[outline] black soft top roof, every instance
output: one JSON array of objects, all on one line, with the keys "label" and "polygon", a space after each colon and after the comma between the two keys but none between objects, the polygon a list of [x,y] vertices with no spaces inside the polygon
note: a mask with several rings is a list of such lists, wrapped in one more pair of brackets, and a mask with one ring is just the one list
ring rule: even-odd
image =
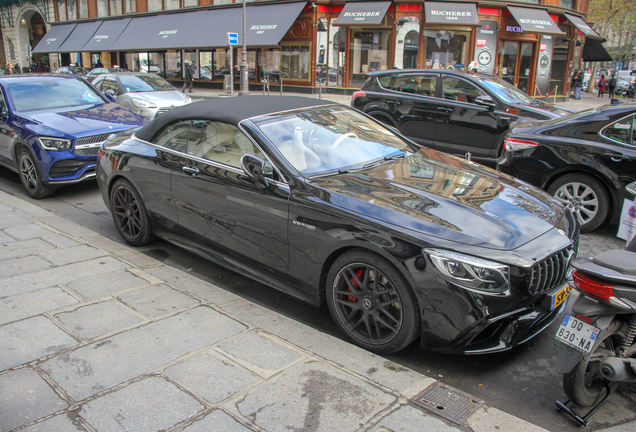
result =
[{"label": "black soft top roof", "polygon": [[245,119],[290,110],[301,108],[334,104],[334,102],[320,100],[313,98],[289,96],[242,96],[238,97],[223,97],[193,103],[176,108],[161,115],[137,131],[135,135],[143,140],[149,141],[166,126],[176,121],[193,119],[218,121],[235,125]]}]

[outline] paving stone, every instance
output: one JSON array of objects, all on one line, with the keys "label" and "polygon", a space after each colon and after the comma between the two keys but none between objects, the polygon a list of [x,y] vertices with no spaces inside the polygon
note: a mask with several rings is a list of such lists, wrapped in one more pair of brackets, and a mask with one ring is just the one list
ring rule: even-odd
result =
[{"label": "paving stone", "polygon": [[0,204],[0,213],[2,213],[14,211],[14,209],[3,204]]},{"label": "paving stone", "polygon": [[138,324],[143,321],[143,319],[119,303],[114,300],[108,301],[81,307],[74,311],[61,313],[55,316],[74,333],[83,339],[88,339],[96,337]]},{"label": "paving stone", "polygon": [[47,317],[39,316],[0,326],[0,347],[2,347],[2,354],[0,358],[0,371],[14,367],[77,345],[77,341],[52,323]]},{"label": "paving stone", "polygon": [[84,261],[95,258],[107,255],[105,251],[86,245],[79,245],[81,246],[52,250],[41,254],[43,256],[59,265],[64,265],[72,263]]},{"label": "paving stone", "polygon": [[63,284],[97,275],[115,272],[127,268],[128,265],[112,257],[103,257],[80,263],[76,263],[31,273],[27,275],[20,275],[0,280],[0,293],[9,296],[36,290],[54,285]]},{"label": "paving stone", "polygon": [[7,212],[3,213],[2,218],[0,218],[0,229],[4,229],[8,227],[11,227],[30,224],[34,222],[34,219],[17,212],[13,211],[14,212]]},{"label": "paving stone", "polygon": [[32,204],[24,200],[24,199],[9,195],[7,197],[3,197],[0,199],[5,205],[10,207],[10,208],[19,210],[20,212],[25,213],[30,216],[40,217],[43,216],[50,216],[51,214],[49,211],[42,208],[37,205]]},{"label": "paving stone", "polygon": [[10,277],[16,275],[51,267],[51,263],[37,256],[30,256],[26,257],[14,258],[8,260],[0,261],[0,278]]},{"label": "paving stone", "polygon": [[143,313],[150,318],[159,318],[193,306],[201,303],[200,302],[180,292],[175,290],[164,284],[147,287],[123,294],[119,296],[120,300],[135,309]]},{"label": "paving stone", "polygon": [[166,369],[165,373],[197,395],[204,398],[212,404],[216,404],[225,399],[262,380],[241,367],[230,363],[226,360],[215,357],[213,352],[209,351],[203,354],[198,355],[178,364]]},{"label": "paving stone", "polygon": [[102,297],[115,294],[124,291],[148,285],[147,281],[127,271],[119,273],[106,275],[67,284],[67,287],[71,289],[85,298],[90,299]]},{"label": "paving stone", "polygon": [[23,368],[0,375],[0,431],[9,431],[66,408],[68,404],[56,394],[44,379],[31,368]]},{"label": "paving stone", "polygon": [[232,339],[219,345],[221,349],[244,361],[248,362],[268,371],[275,371],[300,358],[301,354],[255,332],[250,332]]},{"label": "paving stone", "polygon": [[195,399],[180,390],[173,384],[159,377],[151,377],[91,401],[82,407],[79,414],[83,418],[94,428],[100,432],[108,432],[135,431],[142,432],[166,430],[202,411],[206,407]]},{"label": "paving stone", "polygon": [[475,432],[509,431],[522,432],[546,432],[546,430],[540,427],[515,417],[502,411],[490,407],[485,409],[483,408],[479,410],[468,419],[468,426]]},{"label": "paving stone", "polygon": [[68,416],[67,414],[61,414],[28,427],[20,430],[20,432],[84,432],[87,431],[78,424],[73,422]]},{"label": "paving stone", "polygon": [[442,432],[457,432],[458,429],[447,424],[438,417],[427,413],[421,410],[408,405],[404,405],[379,421],[370,431],[375,432],[383,432],[387,430],[394,432],[429,431]]},{"label": "paving stone", "polygon": [[54,234],[46,237],[46,241],[54,244],[59,247],[66,248],[80,245],[80,243],[64,235],[60,234]]},{"label": "paving stone", "polygon": [[172,267],[163,265],[163,266],[154,267],[143,269],[147,272],[166,281],[167,282],[191,293],[216,305],[223,305],[243,299],[241,297],[227,291],[218,287]]},{"label": "paving stone", "polygon": [[24,240],[47,236],[48,235],[53,234],[53,232],[39,225],[35,224],[29,224],[17,226],[9,227],[4,230],[6,233],[17,239]]},{"label": "paving stone", "polygon": [[63,217],[54,215],[50,212],[48,216],[38,218],[43,223],[71,237],[80,238],[85,235],[90,235],[95,233],[89,229],[81,226]]},{"label": "paving stone", "polygon": [[12,237],[8,235],[1,231],[0,232],[0,243],[14,242],[17,240]]},{"label": "paving stone", "polygon": [[171,317],[125,332],[50,359],[40,366],[72,397],[78,401],[99,392],[161,367],[190,352],[199,350],[235,335],[245,330],[244,325],[208,307],[199,307]]},{"label": "paving stone", "polygon": [[0,244],[0,260],[4,260],[12,258],[22,257],[40,253],[54,248],[54,246],[41,239],[32,239],[28,240],[8,242]]},{"label": "paving stone", "polygon": [[93,233],[93,235],[86,235],[82,236],[82,239],[95,246],[105,250],[112,254],[117,256],[141,268],[160,265],[161,262],[133,249],[128,245],[122,242],[117,242],[98,234]]},{"label": "paving stone", "polygon": [[215,410],[202,419],[185,428],[182,432],[208,432],[212,431],[233,432],[248,432],[252,430],[244,426],[232,417],[221,410]]},{"label": "paving stone", "polygon": [[322,363],[314,361],[299,365],[286,372],[277,382],[268,382],[253,390],[236,406],[243,416],[252,419],[254,423],[270,432],[286,432],[290,430],[310,430],[316,432],[330,432],[336,430],[340,432],[353,431],[357,429],[395,401],[394,397],[369,384]]},{"label": "paving stone", "polygon": [[77,303],[76,299],[58,287],[53,287],[37,291],[0,299],[0,325],[30,317],[62,307]]}]

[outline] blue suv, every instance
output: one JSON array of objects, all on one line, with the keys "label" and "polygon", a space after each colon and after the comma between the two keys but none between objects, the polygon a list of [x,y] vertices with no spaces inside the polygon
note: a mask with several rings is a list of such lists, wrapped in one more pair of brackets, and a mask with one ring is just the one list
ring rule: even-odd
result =
[{"label": "blue suv", "polygon": [[148,119],[116,104],[105,95],[82,79],[74,76],[35,74],[0,76],[0,164],[18,173],[28,194],[35,199],[41,199],[51,195],[56,187],[95,178],[95,168],[97,155],[102,143],[119,132],[145,124]]}]

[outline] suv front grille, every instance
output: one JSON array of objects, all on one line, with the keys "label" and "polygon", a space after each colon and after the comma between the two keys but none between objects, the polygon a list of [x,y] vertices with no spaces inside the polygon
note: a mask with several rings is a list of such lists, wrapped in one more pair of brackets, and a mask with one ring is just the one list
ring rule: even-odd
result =
[{"label": "suv front grille", "polygon": [[102,134],[78,138],[75,143],[76,146],[81,145],[100,143],[104,141],[108,138],[110,134],[106,133],[108,134]]},{"label": "suv front grille", "polygon": [[79,155],[88,156],[93,156],[98,154],[100,148],[102,143],[108,139],[112,134],[105,133],[107,134],[102,134],[90,136],[79,138],[75,141],[75,154]]},{"label": "suv front grille", "polygon": [[98,146],[83,148],[77,149],[76,147],[75,152],[78,155],[97,155],[101,146],[97,145]]},{"label": "suv front grille", "polygon": [[570,262],[575,255],[575,251],[573,247],[568,247],[545,259],[539,262],[532,267],[530,271],[530,280],[528,286],[529,292],[534,295],[544,293],[559,285],[563,284],[566,280]]}]

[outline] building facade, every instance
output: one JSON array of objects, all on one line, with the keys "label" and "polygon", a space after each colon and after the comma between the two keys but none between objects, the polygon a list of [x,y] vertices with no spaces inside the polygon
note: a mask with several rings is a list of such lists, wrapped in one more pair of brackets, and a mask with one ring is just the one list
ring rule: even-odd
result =
[{"label": "building facade", "polygon": [[[424,68],[466,70],[473,61],[479,72],[496,75],[529,94],[568,94],[570,73],[584,61],[607,60],[600,38],[584,21],[589,0],[529,0],[512,2],[488,1],[356,1],[320,0],[311,2],[283,1],[247,1],[246,40],[251,89],[260,89],[262,80],[267,78],[274,87],[282,80],[287,91],[314,92],[321,86],[323,91],[350,93],[361,86],[367,71]],[[200,85],[223,87],[230,69],[234,70],[241,58],[243,25],[242,2],[230,0],[0,0],[4,63],[24,64],[44,58],[53,70],[59,66],[77,63],[89,69],[100,61],[106,67],[115,65],[136,71],[157,73],[172,81],[180,81],[183,76],[181,64],[187,60],[195,64],[195,78]],[[227,32],[238,33],[238,45],[229,48]]]}]

